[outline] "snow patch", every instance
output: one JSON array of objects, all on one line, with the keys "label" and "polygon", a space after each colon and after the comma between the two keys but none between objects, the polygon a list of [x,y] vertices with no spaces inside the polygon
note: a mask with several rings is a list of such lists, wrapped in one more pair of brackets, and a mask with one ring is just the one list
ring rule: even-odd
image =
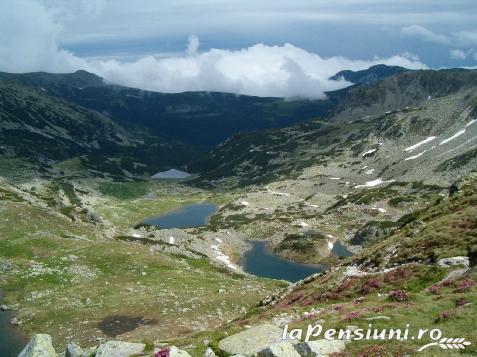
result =
[{"label": "snow patch", "polygon": [[477,121],[477,119],[474,119],[472,120],[468,123],[464,126],[467,127],[468,127]]},{"label": "snow patch", "polygon": [[282,192],[274,191],[272,190],[267,187],[267,192],[271,193],[272,195],[281,196],[291,196],[289,195],[291,194]]},{"label": "snow patch", "polygon": [[380,178],[377,179],[372,181],[369,181],[365,183],[366,184],[354,186],[354,188],[372,187],[385,183],[390,183],[396,181],[394,180],[384,181]]},{"label": "snow patch", "polygon": [[330,241],[327,242],[328,248],[330,251],[333,249],[334,246],[334,243]]},{"label": "snow patch", "polygon": [[370,169],[366,171],[366,172],[364,173],[369,175],[374,173],[375,169]]},{"label": "snow patch", "polygon": [[405,151],[410,152],[419,147],[435,139],[437,137],[433,136],[430,136],[422,141],[409,147],[404,149],[403,151]]},{"label": "snow patch", "polygon": [[457,132],[457,133],[450,137],[442,141],[441,142],[439,145],[443,145],[451,141],[460,136],[466,132],[466,129],[461,129],[461,130]]},{"label": "snow patch", "polygon": [[424,150],[424,151],[416,155],[409,157],[405,158],[404,161],[413,160],[421,156],[429,150]]},{"label": "snow patch", "polygon": [[363,157],[365,157],[366,156],[374,153],[378,150],[376,149],[373,149],[369,150],[363,153],[362,156]]},{"label": "snow patch", "polygon": [[169,242],[170,244],[174,244],[175,242],[175,238],[172,236],[169,237]]}]

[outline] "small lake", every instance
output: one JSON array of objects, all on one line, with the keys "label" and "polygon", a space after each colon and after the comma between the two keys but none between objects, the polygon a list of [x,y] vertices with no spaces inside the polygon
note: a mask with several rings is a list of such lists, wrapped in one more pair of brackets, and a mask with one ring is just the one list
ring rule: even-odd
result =
[{"label": "small lake", "polygon": [[246,272],[257,276],[275,279],[280,279],[295,282],[315,273],[320,272],[326,269],[326,266],[318,265],[302,264],[293,262],[275,255],[267,246],[267,242],[259,241],[252,242],[253,248],[245,254],[242,261],[243,267]]},{"label": "small lake", "polygon": [[138,225],[149,225],[164,229],[177,228],[187,228],[198,227],[207,225],[209,217],[217,211],[219,207],[218,205],[207,203],[197,203],[184,206],[174,211],[145,219]]},{"label": "small lake", "polygon": [[[26,345],[28,341],[27,337],[22,334],[19,330],[10,324],[10,320],[14,317],[14,313],[10,311],[0,311],[0,356],[5,357],[16,357]],[[0,304],[3,299],[3,293],[0,289]]]},{"label": "small lake", "polygon": [[348,248],[338,241],[336,241],[335,243],[334,241],[333,247],[331,251],[331,253],[339,257],[344,257],[344,258],[352,256],[353,254],[352,252],[348,250]]}]

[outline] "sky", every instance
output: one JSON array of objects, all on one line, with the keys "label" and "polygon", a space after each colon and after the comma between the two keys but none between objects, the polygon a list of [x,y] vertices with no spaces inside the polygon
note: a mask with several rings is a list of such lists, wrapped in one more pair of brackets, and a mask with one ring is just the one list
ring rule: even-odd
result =
[{"label": "sky", "polygon": [[322,98],[325,91],[341,88],[348,84],[343,81],[332,81],[328,78],[343,69],[360,70],[378,63],[403,66],[413,69],[477,66],[477,1],[473,0],[332,0],[167,0],[0,0],[0,72],[30,72],[34,71],[67,72],[84,69],[102,76],[106,81],[144,89],[166,92],[179,92],[193,90],[222,91],[249,95]]}]

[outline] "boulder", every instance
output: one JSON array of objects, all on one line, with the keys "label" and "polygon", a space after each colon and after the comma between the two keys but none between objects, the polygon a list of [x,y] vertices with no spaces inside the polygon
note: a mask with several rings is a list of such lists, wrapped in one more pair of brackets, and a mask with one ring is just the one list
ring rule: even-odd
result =
[{"label": "boulder", "polygon": [[223,339],[219,343],[219,349],[230,355],[238,354],[242,354],[246,356],[251,356],[274,344],[282,342],[282,329],[276,326],[268,324],[259,325]]},{"label": "boulder", "polygon": [[399,222],[387,221],[370,221],[362,227],[358,229],[354,236],[351,240],[351,243],[355,245],[364,245],[375,241],[384,239],[396,231],[401,225]]},{"label": "boulder", "polygon": [[296,347],[296,349],[302,357],[326,357],[335,353],[342,352],[345,348],[345,341],[339,340],[330,340],[320,339],[318,340],[310,341],[298,344]]},{"label": "boulder", "polygon": [[65,353],[65,357],[81,357],[83,356],[83,352],[82,348],[78,345],[74,343],[68,343]]},{"label": "boulder", "polygon": [[216,355],[214,351],[209,347],[208,347],[204,354],[204,357],[216,357]]},{"label": "boulder", "polygon": [[45,334],[35,334],[32,338],[28,344],[19,355],[18,357],[56,357],[57,355],[53,346],[52,341],[50,336]]},{"label": "boulder", "polygon": [[440,266],[446,267],[453,266],[464,266],[465,268],[469,268],[469,258],[465,256],[457,256],[455,257],[451,257],[447,258],[439,259],[437,263]]},{"label": "boulder", "polygon": [[131,355],[138,354],[142,353],[144,351],[145,345],[141,343],[133,343],[117,341],[110,341],[98,347],[96,354],[96,357],[130,357]]},{"label": "boulder", "polygon": [[191,357],[189,353],[183,350],[178,349],[176,346],[172,346],[171,348],[170,346],[170,352],[169,356],[172,357]]},{"label": "boulder", "polygon": [[295,346],[288,341],[282,341],[284,342],[274,344],[266,348],[258,353],[256,357],[301,357],[301,356],[294,347]]}]

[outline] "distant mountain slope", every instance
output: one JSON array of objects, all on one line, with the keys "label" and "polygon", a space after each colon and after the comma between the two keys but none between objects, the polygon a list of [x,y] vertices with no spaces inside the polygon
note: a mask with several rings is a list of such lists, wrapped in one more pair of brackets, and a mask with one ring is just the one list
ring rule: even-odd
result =
[{"label": "distant mountain slope", "polygon": [[[339,104],[340,111],[333,117],[326,120],[313,120],[286,128],[251,133],[235,136],[218,147],[204,160],[191,167],[201,172],[204,181],[223,182],[241,185],[266,183],[283,178],[296,178],[308,167],[316,167],[318,172],[324,172],[326,167],[336,167],[336,175],[358,185],[368,181],[379,180],[405,179],[413,181],[423,179],[445,183],[451,182],[457,173],[464,174],[477,165],[475,156],[477,123],[473,120],[477,119],[477,71],[418,71],[404,73],[384,80],[372,86],[354,88]],[[412,149],[404,150],[430,137],[434,138]]]},{"label": "distant mountain slope", "polygon": [[72,103],[51,96],[43,90],[22,85],[14,82],[0,81],[0,158],[19,158],[44,168],[51,168],[51,164],[73,158],[80,158],[84,167],[118,175],[123,175],[127,172],[131,174],[154,173],[160,168],[173,164],[180,164],[193,157],[193,153],[181,144],[168,144],[132,125],[125,127],[114,122],[110,118]]},{"label": "distant mountain slope", "polygon": [[330,115],[337,103],[333,100],[286,100],[282,98],[267,98],[212,92],[191,92],[171,94],[160,93],[107,84],[98,76],[84,71],[68,74],[58,74],[38,73],[16,74],[0,73],[0,78],[20,82],[26,85],[42,88],[52,95],[69,100],[87,108],[96,110],[116,120],[142,125],[161,137],[168,137],[207,150],[212,148],[230,136],[238,133],[262,129],[287,126],[312,117]]},{"label": "distant mountain slope", "polygon": [[354,71],[348,70],[344,70],[337,73],[329,79],[336,80],[343,79],[354,84],[361,84],[372,85],[385,78],[393,76],[410,70],[406,68],[398,66],[390,66],[379,64],[364,70]]}]

